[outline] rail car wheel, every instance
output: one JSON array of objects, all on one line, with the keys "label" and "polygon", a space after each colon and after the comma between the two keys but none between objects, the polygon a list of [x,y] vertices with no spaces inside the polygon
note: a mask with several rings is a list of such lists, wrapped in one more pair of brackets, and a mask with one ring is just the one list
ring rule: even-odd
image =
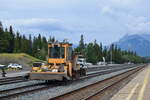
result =
[{"label": "rail car wheel", "polygon": [[75,75],[75,79],[79,79],[80,77],[80,71],[76,71]]},{"label": "rail car wheel", "polygon": [[82,76],[86,76],[86,70],[83,68],[81,68],[80,71],[80,75]]}]

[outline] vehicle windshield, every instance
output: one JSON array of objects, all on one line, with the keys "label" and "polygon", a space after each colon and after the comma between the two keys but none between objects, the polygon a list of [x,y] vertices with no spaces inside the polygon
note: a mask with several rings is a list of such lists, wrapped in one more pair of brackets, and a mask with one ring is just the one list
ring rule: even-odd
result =
[{"label": "vehicle windshield", "polygon": [[40,63],[33,63],[33,67],[39,67],[43,64]]},{"label": "vehicle windshield", "polygon": [[56,44],[54,47],[50,47],[49,50],[49,58],[64,58],[64,55],[65,51],[64,47],[58,47]]}]

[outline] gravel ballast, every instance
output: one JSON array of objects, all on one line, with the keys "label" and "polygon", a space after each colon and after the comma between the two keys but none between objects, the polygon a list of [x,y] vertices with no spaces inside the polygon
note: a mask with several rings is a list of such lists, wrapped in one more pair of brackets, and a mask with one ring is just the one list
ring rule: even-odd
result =
[{"label": "gravel ballast", "polygon": [[55,86],[57,87],[50,88],[46,90],[37,92],[32,94],[29,94],[27,95],[14,98],[11,100],[47,100],[51,98],[59,95],[64,94],[70,91],[86,86],[90,84],[95,83],[97,82],[105,79],[116,75],[127,71],[135,68],[136,67],[128,69],[127,69],[115,72],[108,74],[95,77],[87,79],[85,79],[81,81],[76,81],[70,84],[59,86]]}]

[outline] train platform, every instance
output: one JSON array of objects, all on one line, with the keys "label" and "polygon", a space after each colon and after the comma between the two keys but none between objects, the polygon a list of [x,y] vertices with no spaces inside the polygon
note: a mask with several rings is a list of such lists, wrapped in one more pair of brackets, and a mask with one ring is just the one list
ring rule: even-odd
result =
[{"label": "train platform", "polygon": [[0,79],[4,78],[13,77],[21,76],[25,75],[31,71],[23,71],[21,72],[8,73],[7,72],[6,77],[2,77],[2,75],[0,75]]},{"label": "train platform", "polygon": [[113,100],[150,100],[150,65],[147,66],[149,67],[147,67],[135,77],[124,87],[110,99]]}]

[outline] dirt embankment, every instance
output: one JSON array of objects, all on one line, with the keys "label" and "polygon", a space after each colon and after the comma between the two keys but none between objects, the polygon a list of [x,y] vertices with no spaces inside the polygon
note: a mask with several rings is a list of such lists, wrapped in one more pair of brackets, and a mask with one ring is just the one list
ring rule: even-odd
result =
[{"label": "dirt embankment", "polygon": [[40,61],[40,60],[31,56],[24,53],[14,53],[16,54],[12,53],[14,54],[3,53],[1,54],[0,55],[0,64],[7,65],[11,63],[15,63],[20,64],[22,65],[24,70],[31,68],[33,62]]}]

